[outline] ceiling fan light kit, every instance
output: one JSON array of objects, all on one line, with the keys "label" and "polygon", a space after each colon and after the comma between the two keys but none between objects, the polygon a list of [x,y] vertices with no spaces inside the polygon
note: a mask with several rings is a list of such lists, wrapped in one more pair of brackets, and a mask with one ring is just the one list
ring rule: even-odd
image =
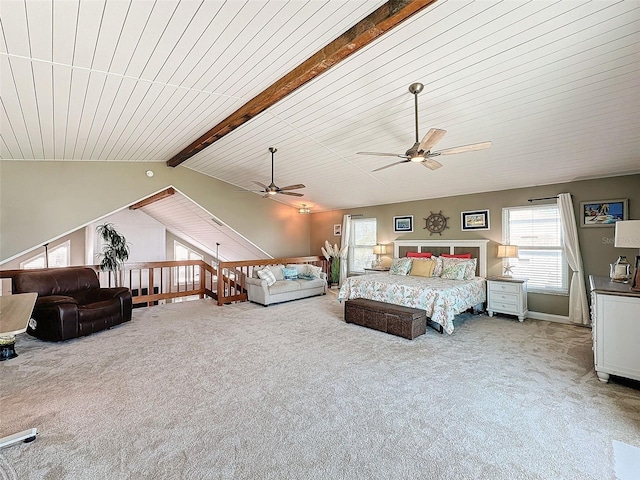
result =
[{"label": "ceiling fan light kit", "polygon": [[301,184],[290,185],[283,187],[278,187],[274,181],[274,155],[277,150],[275,147],[269,147],[269,151],[271,154],[271,182],[268,186],[258,181],[254,181],[252,182],[263,189],[258,191],[250,190],[244,190],[263,194],[263,198],[268,198],[273,195],[280,194],[299,197],[303,197],[303,194],[290,191],[305,188],[305,185]]},{"label": "ceiling fan light kit", "polygon": [[310,209],[307,205],[303,203],[301,207],[298,209],[298,213],[301,214],[311,214]]},{"label": "ceiling fan light kit", "polygon": [[435,170],[443,166],[441,163],[431,158],[433,157],[485,149],[491,147],[491,142],[486,142],[450,148],[434,152],[430,149],[443,138],[447,131],[442,129],[431,128],[420,142],[419,140],[418,115],[418,94],[423,90],[424,85],[416,82],[409,86],[409,92],[414,95],[415,129],[415,143],[403,154],[372,152],[357,152],[357,154],[366,155],[399,157],[403,160],[372,170],[375,172],[397,165],[410,162],[420,163],[427,168]]}]

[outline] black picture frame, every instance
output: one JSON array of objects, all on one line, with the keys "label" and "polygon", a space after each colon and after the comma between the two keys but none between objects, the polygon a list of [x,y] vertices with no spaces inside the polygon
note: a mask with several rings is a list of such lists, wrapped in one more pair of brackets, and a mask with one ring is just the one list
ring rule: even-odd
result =
[{"label": "black picture frame", "polygon": [[394,233],[409,233],[413,232],[413,215],[406,216],[393,216],[393,223]]},{"label": "black picture frame", "polygon": [[488,209],[483,210],[465,211],[461,212],[461,229],[464,231],[490,230],[490,214]]}]

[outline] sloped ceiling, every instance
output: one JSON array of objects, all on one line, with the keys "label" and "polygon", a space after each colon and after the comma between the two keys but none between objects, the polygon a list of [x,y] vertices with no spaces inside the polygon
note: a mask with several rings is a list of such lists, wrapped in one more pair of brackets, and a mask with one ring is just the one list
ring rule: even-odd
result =
[{"label": "sloped ceiling", "polygon": [[[255,189],[254,181],[269,184],[271,177],[269,146],[276,146],[275,181],[279,186],[305,183],[302,199],[277,195],[275,199],[297,207],[303,202],[318,211],[555,183],[587,178],[640,172],[640,1],[493,1],[439,0],[176,168],[189,168],[246,189]],[[383,3],[379,1],[100,1],[7,1],[0,2],[0,56],[2,104],[0,158],[20,160],[118,161],[154,162],[167,160]],[[436,149],[492,140],[491,149],[443,157],[443,167],[434,172],[411,162],[375,173],[371,171],[398,159],[357,155],[358,150],[404,153],[414,142],[413,98],[407,87],[415,81],[426,85],[418,100],[420,137],[432,126],[449,131]]]},{"label": "sloped ceiling", "polygon": [[[234,261],[252,259],[270,258],[270,255],[228,226],[223,223],[216,217],[184,195],[181,191],[168,197],[141,208],[140,210],[165,226],[170,232],[206,252],[214,257],[218,256],[220,261]],[[220,245],[216,249],[216,243]]]}]

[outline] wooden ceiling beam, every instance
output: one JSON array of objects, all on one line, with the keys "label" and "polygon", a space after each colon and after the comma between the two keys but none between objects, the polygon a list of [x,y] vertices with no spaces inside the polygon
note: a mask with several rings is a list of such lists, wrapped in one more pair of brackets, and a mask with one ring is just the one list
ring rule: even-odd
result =
[{"label": "wooden ceiling beam", "polygon": [[176,167],[249,120],[267,109],[297,89],[364,47],[408,18],[434,3],[437,0],[390,0],[351,28],[266,89],[166,162],[169,167]]},{"label": "wooden ceiling beam", "polygon": [[129,210],[135,210],[144,207],[161,200],[175,194],[175,189],[171,187],[166,189],[129,206]]}]

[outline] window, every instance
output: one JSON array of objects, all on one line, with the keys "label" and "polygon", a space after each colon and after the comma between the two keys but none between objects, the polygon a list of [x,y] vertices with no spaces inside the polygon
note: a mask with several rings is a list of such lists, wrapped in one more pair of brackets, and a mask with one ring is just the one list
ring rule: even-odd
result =
[{"label": "window", "polygon": [[527,287],[529,291],[536,293],[568,294],[568,268],[562,245],[562,230],[558,207],[554,204],[535,206],[503,208],[503,244],[518,245],[518,258],[508,260],[512,268],[513,276],[528,278]]},{"label": "window", "polygon": [[371,267],[372,262],[375,257],[373,249],[376,244],[377,232],[377,222],[375,218],[369,218],[365,219],[353,219],[351,225],[351,237],[349,243],[349,273],[364,273],[364,267]]},{"label": "window", "polygon": [[[69,240],[48,250],[48,268],[63,267],[67,267],[70,263],[70,242]],[[47,268],[44,250],[42,253],[23,262],[19,266],[23,269],[30,269]]]},{"label": "window", "polygon": [[[177,278],[175,277],[178,283],[182,284],[186,282],[190,283],[198,283],[200,279],[200,266],[182,266],[177,268]],[[184,245],[174,240],[174,260],[178,261],[197,260],[202,260],[205,258],[198,253]]]}]

